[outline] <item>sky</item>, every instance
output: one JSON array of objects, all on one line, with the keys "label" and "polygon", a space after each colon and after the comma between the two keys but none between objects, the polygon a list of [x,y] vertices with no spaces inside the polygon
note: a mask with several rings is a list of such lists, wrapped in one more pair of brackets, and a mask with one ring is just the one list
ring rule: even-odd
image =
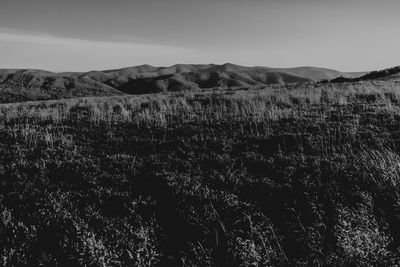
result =
[{"label": "sky", "polygon": [[343,71],[367,71],[400,65],[400,1],[396,0],[111,0],[0,0],[0,68],[32,68],[56,71],[82,71],[118,68],[146,64],[158,66],[168,66],[180,63],[222,64],[227,62],[248,66],[292,67],[301,66],[314,66],[331,68]]}]

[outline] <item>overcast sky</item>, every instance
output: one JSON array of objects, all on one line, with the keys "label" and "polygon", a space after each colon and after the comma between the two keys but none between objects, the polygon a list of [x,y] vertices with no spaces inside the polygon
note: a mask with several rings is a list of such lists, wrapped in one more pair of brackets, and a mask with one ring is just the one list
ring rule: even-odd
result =
[{"label": "overcast sky", "polygon": [[57,71],[102,69],[115,68],[145,64],[164,66],[180,63],[232,63],[250,66],[259,65],[275,67],[316,66],[332,68],[344,71],[360,71],[377,69],[400,65],[400,0],[395,0],[0,0],[0,68],[37,68]]}]

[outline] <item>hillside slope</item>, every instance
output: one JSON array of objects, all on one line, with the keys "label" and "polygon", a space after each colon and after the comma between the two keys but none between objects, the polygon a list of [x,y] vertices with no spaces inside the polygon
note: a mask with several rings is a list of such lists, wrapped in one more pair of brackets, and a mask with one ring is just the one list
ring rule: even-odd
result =
[{"label": "hillside slope", "polygon": [[131,77],[118,77],[115,79],[103,81],[104,83],[117,89],[125,93],[134,94],[152,93],[177,91],[198,90],[210,88],[225,88],[250,87],[276,84],[297,83],[312,82],[312,80],[281,73],[233,72],[201,71],[199,72],[188,72],[169,74],[154,77],[152,76],[146,76],[137,78]]},{"label": "hillside slope", "polygon": [[95,96],[107,96],[121,94],[121,92],[109,86],[97,81],[91,79],[87,77],[79,77],[72,75],[59,74],[41,70],[33,70],[28,69],[24,70],[0,70],[0,102],[2,103],[38,100],[59,99],[76,97]]},{"label": "hillside slope", "polygon": [[296,83],[312,82],[313,79],[298,76],[287,73],[283,71],[272,71],[268,68],[262,67],[245,67],[232,64],[216,65],[212,64],[206,65],[189,65],[179,64],[168,67],[155,67],[148,65],[144,65],[133,67],[114,70],[97,71],[93,71],[86,73],[75,73],[77,77],[89,78],[101,82],[124,92],[133,94],[163,92],[168,91],[197,90],[206,88],[227,87],[247,87],[277,84]]},{"label": "hillside slope", "polygon": [[227,63],[222,65],[210,64],[178,64],[167,67],[156,67],[149,65],[143,65],[119,69],[98,71],[57,73],[42,70],[26,69],[17,70],[11,69],[0,69],[0,102],[2,103],[38,100],[58,99],[91,96],[106,96],[122,94],[139,94],[198,90],[210,88],[247,88],[256,86],[281,85],[293,83],[307,83],[327,79],[331,80],[341,76],[351,78],[358,77],[365,73],[342,73],[334,70],[314,67],[282,68],[248,67]]},{"label": "hillside slope", "polygon": [[372,80],[397,80],[400,74],[400,66],[396,66],[396,67],[389,68],[377,71],[373,71],[366,74],[362,76],[355,78],[349,78],[341,76],[334,79],[330,80],[331,83],[337,83],[352,82],[356,82]]},{"label": "hillside slope", "polygon": [[143,65],[113,70],[97,71],[93,71],[83,74],[83,75],[102,82],[108,81],[110,83],[114,82],[117,84],[125,83],[129,78],[131,79],[155,77],[180,73],[214,72],[254,73],[281,73],[306,79],[316,81],[327,79],[333,79],[342,76],[352,78],[358,77],[367,73],[363,72],[345,73],[330,69],[313,67],[281,68],[257,67],[248,67],[227,63],[222,65],[208,64],[179,64],[168,67],[156,67],[148,65]]},{"label": "hillside slope", "polygon": [[366,74],[368,72],[342,72],[335,70],[325,68],[309,67],[298,67],[294,68],[270,68],[270,71],[281,72],[296,76],[305,77],[314,80],[314,81],[327,80],[333,79],[341,76],[345,77],[354,78],[359,77]]}]

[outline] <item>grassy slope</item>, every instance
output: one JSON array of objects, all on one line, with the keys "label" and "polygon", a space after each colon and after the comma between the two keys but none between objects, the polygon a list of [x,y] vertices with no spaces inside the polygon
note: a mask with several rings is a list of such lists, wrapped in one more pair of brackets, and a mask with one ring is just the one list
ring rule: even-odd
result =
[{"label": "grassy slope", "polygon": [[398,129],[400,117],[398,84],[391,80],[335,85],[298,85],[246,91],[217,91],[79,99],[0,105],[0,145],[2,152],[0,159],[0,241],[3,248],[0,260],[6,264],[82,265],[245,266],[331,265],[386,266],[398,262],[400,202],[397,184],[400,171],[400,135]]},{"label": "grassy slope", "polygon": [[207,88],[219,88],[217,87],[230,88],[249,87],[275,84],[296,83],[304,83],[314,81],[310,78],[297,76],[287,73],[282,68],[280,72],[263,67],[245,67],[232,64],[216,65],[212,64],[208,65],[188,65],[180,64],[167,67],[156,67],[144,65],[122,69],[90,72],[78,75],[92,79],[106,84],[127,93],[134,94],[181,91],[196,90]]},{"label": "grassy slope", "polygon": [[[141,65],[139,66],[113,70],[97,71],[87,73],[86,75],[96,80],[100,80],[102,81],[119,79],[122,77],[141,78],[169,75],[180,73],[219,72],[253,73],[255,72],[270,73],[281,73],[312,80],[317,81],[325,79],[333,79],[340,76],[351,77],[358,77],[366,73],[343,73],[335,70],[323,68],[313,67],[281,68],[257,67],[248,67],[227,63],[222,65],[208,64],[179,64],[167,67],[156,67],[148,65]],[[126,78],[122,78],[123,79],[120,81],[127,80]]]},{"label": "grassy slope", "polygon": [[360,77],[361,76],[367,73],[368,72],[340,72],[335,70],[323,68],[311,67],[298,67],[294,68],[271,68],[271,71],[279,72],[283,72],[292,75],[302,77],[306,77],[315,81],[325,80],[326,79],[330,80],[341,76],[352,78]]},{"label": "grassy slope", "polygon": [[102,96],[121,95],[121,92],[109,86],[86,77],[78,77],[70,75],[54,73],[40,70],[31,70],[0,70],[0,103],[4,103],[28,101],[40,100],[57,99],[91,96]]},{"label": "grassy slope", "polygon": [[266,71],[254,71],[250,68],[231,69],[228,65],[224,66],[178,65],[167,68],[160,68],[145,65],[136,67],[117,70],[103,71],[94,71],[87,73],[56,73],[40,70],[0,70],[0,103],[7,103],[40,100],[59,99],[79,97],[120,95],[125,93],[132,94],[139,94],[184,91],[198,91],[205,88],[227,87],[232,88],[238,88],[260,86],[270,84],[282,84],[287,83],[310,82],[311,80],[282,73],[270,73]]},{"label": "grassy slope", "polygon": [[116,95],[125,93],[132,94],[185,91],[194,91],[206,88],[245,88],[256,87],[274,84],[303,83],[325,79],[332,79],[343,75],[352,77],[353,74],[344,74],[334,70],[310,67],[288,68],[275,69],[264,67],[246,67],[227,63],[223,65],[198,65],[180,64],[167,67],[156,67],[145,65],[121,69],[100,71],[92,71],[85,73],[54,73],[42,70],[26,69],[17,70],[9,69],[0,69],[0,103],[6,103],[39,100],[58,99],[91,96],[105,96]]},{"label": "grassy slope", "polygon": [[329,69],[313,67],[283,68],[253,67],[246,67],[233,64],[227,63],[222,65],[208,64],[201,64],[197,65],[191,64],[179,64],[168,67],[156,67],[148,65],[143,65],[121,69],[100,71],[94,71],[82,74],[78,74],[109,85],[124,92],[131,93],[140,93],[146,88],[147,92],[179,91],[184,90],[197,90],[201,88],[220,87],[248,87],[260,85],[280,84],[289,83],[299,83],[329,79],[333,79],[341,76],[350,77],[359,77],[365,73],[343,73]]}]

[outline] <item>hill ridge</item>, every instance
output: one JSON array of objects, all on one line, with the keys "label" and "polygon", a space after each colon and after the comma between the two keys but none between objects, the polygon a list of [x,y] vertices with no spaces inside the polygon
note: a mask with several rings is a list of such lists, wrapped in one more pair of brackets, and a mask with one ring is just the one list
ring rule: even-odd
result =
[{"label": "hill ridge", "polygon": [[308,83],[326,79],[330,80],[342,76],[353,78],[357,75],[353,73],[344,73],[334,70],[324,68],[312,67],[276,68],[259,66],[247,67],[227,62],[223,64],[176,64],[164,67],[145,64],[136,66],[105,70],[92,70],[85,72],[54,72],[37,69],[0,69],[0,102],[14,102],[34,100],[43,100],[90,96],[105,96],[123,94],[135,94],[154,93],[174,91],[189,91],[213,88],[247,88],[257,86],[282,85],[293,83]]}]

